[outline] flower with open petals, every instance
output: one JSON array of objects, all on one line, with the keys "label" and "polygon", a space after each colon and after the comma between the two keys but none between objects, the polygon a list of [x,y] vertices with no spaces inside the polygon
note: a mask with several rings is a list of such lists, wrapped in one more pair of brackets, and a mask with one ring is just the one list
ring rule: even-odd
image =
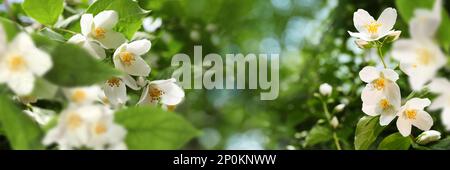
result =
[{"label": "flower with open petals", "polygon": [[386,8],[382,13],[378,19],[376,20],[366,11],[362,9],[359,9],[354,13],[353,18],[354,25],[358,32],[347,32],[352,36],[361,39],[365,41],[375,41],[395,32],[396,31],[392,30],[397,18],[397,13],[395,9],[391,8]]},{"label": "flower with open petals", "polygon": [[127,90],[126,88],[127,86],[134,90],[138,90],[140,89],[136,83],[136,82],[132,77],[128,75],[125,75],[121,77],[115,77],[108,80],[106,82],[103,89],[105,95],[112,106],[116,106],[125,104],[128,99],[127,94]]},{"label": "flower with open petals", "polygon": [[87,50],[91,55],[98,59],[104,59],[106,56],[105,50],[95,41],[88,38],[89,37],[84,36],[81,34],[76,34],[67,41],[70,43],[75,44],[80,46]]},{"label": "flower with open petals", "polygon": [[97,41],[105,48],[110,49],[116,48],[126,41],[125,37],[120,33],[114,31],[113,29],[118,22],[119,18],[118,13],[112,10],[109,10],[98,13],[95,17],[91,14],[86,14],[82,15],[80,22],[81,26],[81,31],[82,35]]},{"label": "flower with open petals", "polygon": [[35,81],[35,76],[39,77],[42,76],[49,71],[53,64],[50,56],[45,52],[37,48],[33,42],[30,36],[25,33],[19,33],[10,44],[5,47],[0,47],[1,48],[6,48],[0,54],[0,83],[6,83],[12,91],[18,95],[22,96],[27,95],[31,93],[34,87]]},{"label": "flower with open petals", "polygon": [[183,99],[185,95],[183,89],[179,86],[176,83],[176,79],[172,78],[171,79],[163,80],[150,81],[144,89],[140,99],[139,104],[156,104],[160,102],[161,104],[169,106],[174,106],[180,103]]},{"label": "flower with open petals", "polygon": [[407,101],[405,105],[401,107],[401,108],[397,114],[398,117],[397,122],[397,127],[402,136],[406,136],[410,135],[411,131],[411,127],[412,125],[424,131],[430,130],[433,124],[433,120],[431,116],[425,111],[424,112],[424,108],[429,106],[432,102],[428,99],[427,99],[414,98],[408,101]]},{"label": "flower with open petals", "polygon": [[441,23],[442,1],[443,0],[435,0],[435,3],[432,10],[419,8],[414,11],[414,14],[412,18],[409,22],[409,28],[410,34],[413,39],[429,39],[433,38],[439,27]]},{"label": "flower with open petals", "polygon": [[156,31],[160,26],[161,28],[162,23],[162,19],[160,18],[159,18],[148,17],[143,20],[143,26],[144,30],[151,33]]},{"label": "flower with open petals", "polygon": [[431,92],[438,94],[438,97],[433,100],[431,106],[428,108],[431,110],[437,110],[442,109],[441,118],[441,120],[446,129],[446,130],[450,131],[450,83],[447,79],[441,78],[436,78],[429,84],[428,88],[429,88]]},{"label": "flower with open petals", "polygon": [[395,83],[399,77],[395,71],[391,69],[383,69],[379,70],[371,66],[367,66],[361,70],[359,74],[362,81],[368,83],[362,92],[361,97],[363,104],[362,111],[368,115],[372,116],[376,116],[380,115],[380,125],[384,126],[389,124],[396,116],[396,114],[401,105],[401,95],[399,86]]},{"label": "flower with open petals", "polygon": [[135,76],[148,76],[151,70],[150,66],[141,58],[141,55],[143,55],[149,51],[151,47],[151,42],[147,40],[143,39],[145,40],[140,40],[129,43],[130,44],[126,43],[122,45],[117,49],[116,50],[113,57],[113,61],[116,68],[127,73],[128,74]]},{"label": "flower with open petals", "polygon": [[90,86],[88,87],[80,87],[64,89],[63,92],[68,100],[73,104],[81,105],[90,104],[99,101],[99,97],[101,93],[101,88],[98,86]]}]

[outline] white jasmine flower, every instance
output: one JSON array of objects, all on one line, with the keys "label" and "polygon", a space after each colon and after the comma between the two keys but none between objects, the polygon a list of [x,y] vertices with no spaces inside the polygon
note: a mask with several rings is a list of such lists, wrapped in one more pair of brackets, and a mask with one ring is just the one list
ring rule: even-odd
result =
[{"label": "white jasmine flower", "polygon": [[127,75],[124,76],[119,78],[120,77],[115,77],[111,79],[107,80],[104,86],[104,93],[105,95],[108,99],[109,103],[115,106],[121,105],[125,104],[128,99],[127,95],[126,86],[127,86],[134,90],[139,90],[139,88],[135,81],[131,76]]},{"label": "white jasmine flower", "polygon": [[437,110],[442,109],[441,118],[441,120],[447,131],[450,131],[450,83],[447,79],[441,78],[437,78],[432,81],[429,86],[430,91],[434,93],[438,94],[438,97],[432,101],[432,103],[429,109],[434,111]]},{"label": "white jasmine flower", "polygon": [[185,95],[183,89],[179,86],[176,83],[176,79],[172,78],[171,79],[163,80],[158,80],[149,82],[147,86],[144,89],[140,99],[139,104],[156,104],[161,101],[161,104],[166,105],[173,106],[179,104],[183,99]]},{"label": "white jasmine flower", "polygon": [[378,19],[376,20],[366,11],[362,9],[358,9],[354,14],[353,19],[354,25],[358,32],[359,33],[351,32],[347,32],[352,36],[361,39],[365,41],[375,41],[380,39],[384,37],[389,34],[391,34],[394,32],[393,27],[395,24],[397,16],[396,10],[392,8],[386,8],[382,13]]},{"label": "white jasmine flower", "polygon": [[394,43],[392,52],[393,58],[400,62],[400,68],[403,72],[409,76],[409,83],[414,91],[418,91],[422,89],[425,84],[435,77],[437,71],[445,65],[447,61],[445,54],[441,50],[439,46],[430,40],[422,39],[402,39],[404,40],[399,40]]},{"label": "white jasmine flower", "polygon": [[441,133],[437,131],[433,130],[429,130],[422,133],[416,138],[416,143],[423,145],[425,145],[431,142],[438,141],[441,137]]},{"label": "white jasmine flower", "polygon": [[418,128],[424,131],[430,130],[433,124],[433,120],[431,116],[425,111],[424,112],[424,108],[430,105],[431,101],[427,99],[414,98],[408,101],[407,101],[405,105],[401,107],[401,108],[397,114],[399,117],[397,120],[397,127],[399,131],[405,137],[411,134],[411,126],[413,125]]},{"label": "white jasmine flower", "polygon": [[414,11],[414,15],[410,21],[409,26],[410,33],[413,39],[429,39],[433,38],[439,27],[441,22],[442,0],[435,0],[435,3],[432,10],[426,9],[417,9]]},{"label": "white jasmine flower", "polygon": [[1,48],[5,48],[0,55],[0,83],[6,83],[16,94],[21,96],[30,94],[34,88],[35,80],[35,76],[42,76],[49,71],[53,64],[50,56],[46,53],[35,46],[31,38],[25,33],[19,33],[10,44],[5,47],[0,47]]},{"label": "white jasmine flower", "polygon": [[92,14],[86,14],[82,15],[80,22],[81,26],[81,31],[84,36],[91,38],[99,42],[104,48],[111,49],[116,48],[126,41],[125,37],[121,34],[112,30],[117,25],[118,21],[119,16],[118,16],[117,12],[110,10],[101,12],[94,17]]},{"label": "white jasmine flower", "polygon": [[327,83],[322,83],[324,84],[321,84],[319,88],[319,92],[324,96],[330,96],[332,92],[332,88],[333,90],[332,86]]},{"label": "white jasmine flower", "polygon": [[57,143],[60,149],[75,149],[83,147],[87,147],[93,149],[115,149],[119,148],[124,149],[123,145],[123,141],[127,131],[121,126],[114,124],[113,117],[114,114],[108,109],[100,105],[87,105],[79,106],[71,105],[70,107],[61,113],[57,126],[50,130],[45,137],[43,141],[43,145],[49,145],[53,143]]},{"label": "white jasmine flower", "polygon": [[90,54],[96,58],[101,60],[105,58],[106,56],[105,50],[98,44],[94,40],[90,40],[88,37],[84,36],[81,34],[77,34],[68,40],[69,44],[70,43],[79,45],[88,51],[89,53]]},{"label": "white jasmine flower", "polygon": [[24,110],[24,114],[25,113],[38,123],[38,124],[43,126],[49,123],[52,118],[55,114],[52,110],[40,109],[42,108],[35,107],[31,107],[31,110]]},{"label": "white jasmine flower", "polygon": [[359,74],[362,81],[368,83],[363,90],[361,96],[363,103],[362,109],[365,114],[372,116],[376,116],[380,115],[380,125],[384,126],[390,123],[396,116],[396,114],[401,105],[401,95],[399,86],[395,83],[399,78],[398,74],[394,70],[390,69],[383,69],[379,70],[371,66],[367,66],[361,70]]},{"label": "white jasmine flower", "polygon": [[72,103],[80,105],[89,104],[91,104],[99,100],[98,96],[101,94],[102,91],[100,87],[98,86],[90,86],[88,87],[80,87],[64,89],[63,92],[68,100]]},{"label": "white jasmine flower", "polygon": [[143,20],[143,26],[144,30],[151,33],[156,31],[160,26],[161,28],[162,23],[162,19],[160,18],[156,18],[156,19],[152,17],[148,17]]},{"label": "white jasmine flower", "polygon": [[116,68],[125,72],[128,74],[135,76],[148,76],[151,70],[149,66],[140,56],[143,55],[149,51],[151,47],[151,42],[147,40],[137,40],[139,41],[135,41],[128,44],[126,43],[122,45],[117,49],[116,50],[113,57],[113,61]]}]

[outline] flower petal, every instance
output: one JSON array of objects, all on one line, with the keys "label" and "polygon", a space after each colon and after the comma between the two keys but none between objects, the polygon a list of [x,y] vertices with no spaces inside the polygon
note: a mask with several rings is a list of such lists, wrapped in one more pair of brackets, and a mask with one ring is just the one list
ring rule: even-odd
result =
[{"label": "flower petal", "polygon": [[9,46],[9,49],[22,53],[27,52],[31,48],[36,48],[34,44],[34,43],[29,35],[25,33],[19,33],[13,40]]},{"label": "flower petal", "polygon": [[144,40],[139,40],[132,42],[127,45],[127,51],[128,51],[136,55],[142,55],[146,53],[150,50],[152,44],[151,43],[149,40],[143,39]]},{"label": "flower petal", "polygon": [[370,104],[363,103],[362,107],[362,111],[366,114],[370,116],[377,116],[381,114],[379,113],[377,113],[376,109],[377,105],[375,104],[370,105]]},{"label": "flower petal", "polygon": [[429,90],[434,93],[450,93],[449,88],[450,90],[450,81],[444,78],[435,78],[428,86]]},{"label": "flower petal", "polygon": [[363,33],[367,33],[367,31],[365,28],[365,26],[369,24],[374,21],[375,21],[373,17],[366,11],[362,9],[358,9],[355,13],[354,11],[353,19],[354,25],[358,32]]},{"label": "flower petal", "polygon": [[9,78],[10,78],[7,82],[8,86],[13,90],[13,92],[20,96],[29,95],[32,91],[34,86],[35,80],[35,79],[32,73],[24,71],[25,72],[17,72],[10,76]]},{"label": "flower petal", "polygon": [[102,45],[103,46],[108,49],[113,49],[118,47],[123,44],[126,40],[124,36],[120,33],[113,31],[109,30],[105,32],[105,37],[100,39],[97,39]]},{"label": "flower petal", "polygon": [[109,11],[105,11],[101,12],[94,17],[94,22],[96,27],[98,27],[109,30],[113,29],[116,24],[118,23],[118,19],[119,17],[117,12],[112,10],[107,10]]},{"label": "flower petal", "polygon": [[426,107],[430,106],[431,102],[428,98],[423,99],[419,98],[413,98],[406,102],[405,106],[408,108],[413,109],[419,110],[423,110]]},{"label": "flower petal", "polygon": [[135,60],[130,66],[124,65],[124,71],[129,74],[135,76],[147,76],[149,75],[151,70],[148,64],[139,56],[135,56]]},{"label": "flower petal", "polygon": [[135,79],[129,75],[125,75],[121,77],[123,78],[122,79],[125,84],[129,87],[134,90],[138,90],[141,88],[139,88]]},{"label": "flower petal", "polygon": [[385,35],[391,30],[392,30],[397,18],[397,11],[393,8],[386,8],[382,13],[378,19],[377,22],[379,22],[381,25],[378,32],[379,32],[379,35]]},{"label": "flower petal", "polygon": [[397,120],[396,124],[399,131],[402,135],[403,136],[405,137],[410,135],[411,131],[411,123],[405,118],[400,116]]},{"label": "flower petal", "polygon": [[161,103],[165,104],[166,105],[176,105],[180,103],[183,99],[185,95],[183,89],[174,83],[168,83],[168,84],[160,86],[161,90],[165,92],[166,93],[161,96]]},{"label": "flower petal", "polygon": [[94,57],[98,59],[103,60],[106,56],[105,50],[99,45],[97,43],[93,42],[85,42],[83,45],[84,48]]},{"label": "flower petal", "polygon": [[380,76],[380,71],[378,71],[375,67],[369,66],[365,66],[359,73],[360,79],[365,82],[368,83],[370,83],[375,80],[379,78]]},{"label": "flower petal", "polygon": [[73,36],[68,40],[68,43],[79,44],[81,44],[85,42],[86,41],[86,37],[81,34],[77,34]]},{"label": "flower petal", "polygon": [[380,119],[380,124],[381,126],[385,126],[389,124],[396,116],[395,110],[390,110],[389,112],[385,112],[381,114]]},{"label": "flower petal", "polygon": [[449,104],[450,106],[450,96],[445,95],[441,95],[439,96],[433,100],[431,106],[430,104],[429,110],[435,111],[436,110],[447,107],[450,107]]},{"label": "flower petal", "polygon": [[85,36],[87,36],[92,32],[94,25],[94,18],[92,14],[85,14],[83,15],[82,16],[80,22],[81,29],[81,33]]},{"label": "flower petal", "polygon": [[114,105],[125,104],[125,103],[128,99],[126,92],[126,87],[124,82],[120,81],[119,82],[118,86],[113,85],[112,87],[109,83],[107,83],[105,84],[104,89],[105,96],[107,96],[112,105]]},{"label": "flower petal", "polygon": [[29,48],[28,52],[23,56],[25,59],[27,63],[28,68],[35,74],[38,76],[42,76],[43,75],[52,68],[53,64],[50,55],[43,51],[39,49],[35,48]]},{"label": "flower petal", "polygon": [[381,72],[383,73],[384,77],[394,82],[396,82],[399,78],[399,76],[394,70],[390,69],[383,69]]},{"label": "flower petal", "polygon": [[423,111],[418,111],[415,119],[411,121],[412,124],[418,128],[424,131],[430,130],[433,124],[433,120],[432,118],[427,112]]},{"label": "flower petal", "polygon": [[422,9],[416,9],[415,14],[415,16],[410,20],[409,25],[410,34],[413,39],[419,39],[417,40],[433,38],[439,27],[440,23],[440,18],[436,18],[431,11],[426,10]]},{"label": "flower petal", "polygon": [[447,131],[450,131],[450,108],[445,108],[441,114],[441,119],[442,123],[445,127]]}]

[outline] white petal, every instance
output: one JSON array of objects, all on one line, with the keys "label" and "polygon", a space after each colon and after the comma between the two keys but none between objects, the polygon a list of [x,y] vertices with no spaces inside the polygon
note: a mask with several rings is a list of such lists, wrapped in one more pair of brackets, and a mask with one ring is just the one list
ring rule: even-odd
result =
[{"label": "white petal", "polygon": [[36,48],[34,44],[34,43],[29,35],[25,33],[21,33],[17,35],[16,36],[11,43],[9,47],[9,49],[11,49],[15,51],[22,52],[20,53],[26,52],[31,48]]},{"label": "white petal", "polygon": [[127,100],[126,87],[125,85],[121,80],[120,83],[118,87],[116,86],[110,86],[107,82],[104,87],[104,92],[106,96],[107,96],[109,100],[113,105],[124,104]]},{"label": "white petal", "polygon": [[0,58],[0,79],[0,83],[4,83],[8,81],[11,73],[10,72],[6,65],[7,64],[4,64],[1,60],[3,58]]},{"label": "white petal", "polygon": [[96,27],[98,27],[109,30],[113,28],[118,22],[118,17],[119,19],[118,13],[112,10],[107,10],[109,11],[105,11],[101,12],[94,17],[94,22]]},{"label": "white petal", "polygon": [[443,78],[435,78],[428,86],[429,90],[434,93],[450,93],[450,83],[447,79]]},{"label": "white petal", "polygon": [[407,101],[405,105],[407,106],[407,108],[413,109],[422,110],[426,107],[430,106],[431,102],[429,99],[414,98]]},{"label": "white petal", "polygon": [[439,96],[433,100],[431,105],[430,105],[429,109],[433,111],[443,108],[448,107],[450,108],[450,96],[444,95],[440,95],[442,96]]},{"label": "white petal", "polygon": [[427,10],[420,9],[416,9],[415,14],[415,16],[410,20],[409,25],[410,34],[413,39],[419,39],[417,40],[433,38],[439,27],[440,23],[441,22],[439,18],[435,18],[432,12]]},{"label": "white petal", "polygon": [[10,78],[7,83],[8,85],[14,92],[15,93],[20,96],[29,95],[32,91],[34,86],[35,80],[35,79],[32,73],[30,72],[16,72],[18,73],[14,73],[14,75],[10,76]]},{"label": "white petal", "polygon": [[382,72],[385,78],[386,78],[394,82],[398,80],[399,78],[399,76],[394,70],[390,69],[383,69]]},{"label": "white petal", "polygon": [[362,33],[357,33],[348,31],[348,32],[350,35],[350,36],[361,39],[362,40],[367,41],[371,41],[375,40],[371,38],[366,34]]},{"label": "white petal", "polygon": [[31,47],[24,57],[27,63],[28,68],[35,74],[38,76],[42,76],[43,75],[52,68],[53,64],[50,55],[43,51],[39,49]]},{"label": "white petal", "polygon": [[98,59],[103,60],[106,56],[105,50],[99,45],[97,43],[93,42],[85,42],[83,45],[83,46],[89,53],[90,54],[94,57]]},{"label": "white petal", "polygon": [[411,124],[408,120],[403,117],[400,116],[397,120],[396,124],[399,131],[402,135],[403,136],[405,137],[410,135],[411,131]]},{"label": "white petal", "polygon": [[79,44],[81,44],[85,42],[86,41],[86,37],[81,34],[77,34],[73,36],[68,40],[68,43]]},{"label": "white petal", "polygon": [[143,90],[140,98],[138,103],[139,105],[148,103],[150,102],[148,97],[148,93],[150,85],[149,83],[147,86],[145,86]]},{"label": "white petal", "polygon": [[400,88],[396,83],[390,82],[391,83],[387,83],[385,89],[384,94],[386,98],[390,101],[393,106],[397,109],[401,106],[401,93]]},{"label": "white petal", "polygon": [[417,41],[401,39],[396,41],[393,44],[392,53],[392,57],[396,60],[401,62],[402,63],[414,63],[417,57],[416,50],[413,49],[417,48],[415,47],[420,45]]},{"label": "white petal", "polygon": [[151,46],[151,42],[149,40],[143,39],[144,40],[139,40],[132,42],[127,45],[127,50],[135,55],[142,55],[146,53],[150,50]]},{"label": "white petal", "polygon": [[91,33],[94,26],[93,23],[94,25],[94,18],[92,14],[85,14],[83,15],[82,16],[80,22],[81,29],[81,33],[85,36],[89,35]]},{"label": "white petal", "polygon": [[122,79],[125,84],[129,87],[134,90],[138,90],[140,89],[137,84],[136,80],[132,77],[128,75],[124,75],[123,77],[122,75]]},{"label": "white petal", "polygon": [[365,28],[365,26],[369,24],[374,21],[375,21],[373,17],[366,11],[362,9],[358,9],[355,13],[354,11],[353,19],[354,25],[358,32],[363,33],[367,33],[367,31]]},{"label": "white petal", "polygon": [[368,84],[363,90],[361,94],[361,98],[364,103],[368,104],[373,105],[378,103],[380,99],[382,99],[384,96],[383,92],[376,89],[371,86],[373,85]]},{"label": "white petal", "polygon": [[101,39],[97,39],[102,45],[103,46],[108,49],[113,49],[118,47],[123,44],[126,40],[124,36],[120,33],[111,30],[107,30],[105,34],[105,37]]},{"label": "white petal", "polygon": [[432,118],[427,112],[423,111],[417,111],[416,119],[412,120],[411,123],[418,128],[424,131],[430,130],[433,124],[433,120]]},{"label": "white petal", "polygon": [[363,103],[362,110],[364,113],[370,116],[377,116],[381,113],[377,113],[376,110],[377,105],[376,104],[368,105],[370,104]]},{"label": "white petal", "polygon": [[369,66],[365,66],[359,73],[360,79],[365,82],[367,83],[371,83],[373,81],[379,78],[380,77],[380,73],[375,67]]},{"label": "white petal", "polygon": [[124,71],[129,74],[135,76],[147,76],[149,75],[151,70],[148,64],[139,56],[135,56],[135,61],[129,66],[125,65],[124,67]]},{"label": "white petal", "polygon": [[393,29],[393,27],[395,24],[397,17],[397,13],[395,9],[391,8],[388,8],[384,10],[380,16],[377,21],[381,24],[382,24],[380,28],[379,29],[379,35],[386,35],[389,31]]},{"label": "white petal", "polygon": [[177,85],[173,83],[170,83],[164,86],[160,86],[161,90],[165,92],[166,93],[161,96],[161,103],[165,104],[166,105],[176,105],[180,103],[183,99],[185,94],[184,93],[183,89]]},{"label": "white petal", "polygon": [[445,127],[447,131],[450,131],[450,108],[445,108],[441,114],[441,119],[442,123]]},{"label": "white petal", "polygon": [[380,124],[381,126],[385,126],[389,124],[396,116],[396,114],[394,110],[390,111],[392,112],[386,112],[383,114],[381,114],[380,119]]}]

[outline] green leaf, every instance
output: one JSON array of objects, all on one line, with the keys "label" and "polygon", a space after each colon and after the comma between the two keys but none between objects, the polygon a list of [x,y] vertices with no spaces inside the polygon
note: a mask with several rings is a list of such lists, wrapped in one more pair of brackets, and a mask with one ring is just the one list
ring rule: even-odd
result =
[{"label": "green leaf", "polygon": [[430,148],[434,150],[449,150],[450,148],[450,137],[447,137],[447,138],[440,140],[428,146]]},{"label": "green leaf", "polygon": [[119,21],[116,27],[117,30],[125,35],[130,39],[132,38],[136,31],[138,31],[141,27],[143,18],[148,15],[149,11],[142,9],[138,4],[138,3],[132,0],[99,0],[94,3],[87,9],[86,13],[91,13],[95,15],[105,10],[113,10],[119,13]]},{"label": "green leaf", "polygon": [[323,125],[315,125],[310,131],[308,135],[305,140],[305,146],[312,146],[321,143],[326,142],[332,139],[332,133],[330,128],[326,127]]},{"label": "green leaf", "polygon": [[35,84],[32,94],[31,92],[31,96],[36,97],[39,99],[54,99],[52,98],[56,95],[58,88],[57,86],[51,83],[46,80],[41,78],[37,78],[35,82]]},{"label": "green leaf", "polygon": [[41,144],[41,140],[43,133],[36,122],[33,121],[10,101],[6,95],[0,95],[0,106],[1,110],[0,115],[0,121],[5,134],[9,141],[9,142],[13,149],[25,150],[30,149],[45,149]]},{"label": "green leaf", "polygon": [[12,41],[17,34],[21,31],[21,28],[14,22],[5,18],[1,17],[0,18],[0,26],[3,26],[4,31],[5,31],[8,41]]},{"label": "green leaf", "polygon": [[31,17],[36,20],[42,24],[49,26],[53,25],[58,19],[64,9],[64,0],[25,0],[23,3],[23,8],[27,15]]},{"label": "green leaf", "polygon": [[67,87],[86,86],[94,84],[103,82],[112,77],[118,75],[118,72],[110,66],[107,65],[93,58],[90,54],[80,47],[72,44],[60,44],[53,50],[51,54],[53,61],[53,67],[45,76],[46,79],[55,84]]},{"label": "green leaf", "polygon": [[[427,9],[431,10],[435,2],[435,0],[396,0],[396,5],[402,18],[406,21],[404,22],[409,22],[411,18],[412,18],[416,9]],[[442,8],[442,21],[436,36],[441,44],[448,50],[448,49],[450,45],[450,32],[447,30],[450,30],[450,18],[448,13],[449,12],[444,9],[446,8]]]},{"label": "green leaf", "polygon": [[378,149],[381,150],[408,150],[413,142],[410,137],[403,137],[399,132],[392,134],[383,139],[381,143],[379,144]]},{"label": "green leaf", "polygon": [[178,149],[180,148],[194,137],[200,133],[187,121],[182,117],[172,112],[166,112],[158,108],[148,106],[146,107],[136,107],[123,110],[116,113],[115,121],[125,127],[128,131],[126,139],[126,142],[129,149]]},{"label": "green leaf", "polygon": [[383,131],[384,127],[380,126],[379,123],[379,117],[363,116],[359,121],[356,128],[355,137],[355,141],[354,145],[356,150],[362,150],[369,149],[369,148],[376,139],[379,134]]}]

